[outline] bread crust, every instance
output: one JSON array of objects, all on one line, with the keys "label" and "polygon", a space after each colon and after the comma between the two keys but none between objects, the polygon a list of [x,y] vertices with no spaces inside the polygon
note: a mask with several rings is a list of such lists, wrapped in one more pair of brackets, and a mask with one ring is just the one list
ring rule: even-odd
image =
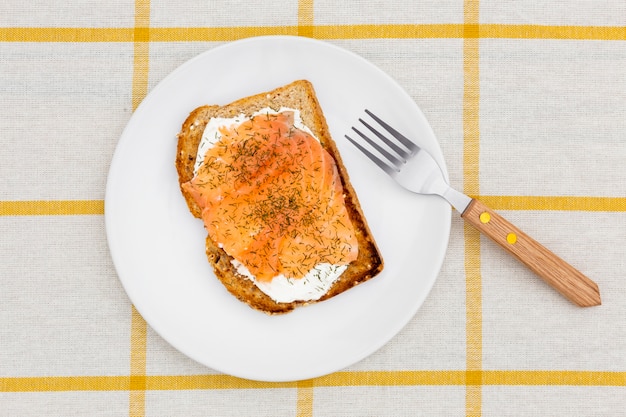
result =
[{"label": "bread crust", "polygon": [[178,138],[177,151],[175,163],[179,178],[179,186],[191,213],[197,218],[201,218],[201,210],[188,192],[181,186],[192,179],[197,150],[204,130],[210,119],[214,117],[230,118],[242,114],[249,116],[262,108],[269,107],[275,110],[286,107],[299,109],[303,123],[309,128],[335,160],[344,190],[347,210],[354,227],[359,247],[357,259],[349,264],[347,268],[326,294],[316,301],[296,301],[287,303],[277,302],[257,288],[251,280],[239,274],[231,262],[232,258],[208,236],[206,240],[206,255],[217,277],[231,294],[251,307],[269,314],[281,314],[289,312],[300,306],[326,300],[376,276],[383,268],[383,261],[364,216],[355,191],[350,182],[348,174],[334,141],[331,137],[327,124],[311,83],[306,80],[298,80],[273,90],[240,99],[224,106],[212,105],[201,106],[192,111],[182,125]]}]

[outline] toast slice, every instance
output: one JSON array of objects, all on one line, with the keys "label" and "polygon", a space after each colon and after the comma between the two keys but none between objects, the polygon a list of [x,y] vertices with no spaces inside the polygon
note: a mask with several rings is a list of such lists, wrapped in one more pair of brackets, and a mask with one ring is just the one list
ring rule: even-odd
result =
[{"label": "toast slice", "polygon": [[[239,273],[233,262],[233,258],[216,242],[208,235],[206,241],[206,255],[217,277],[231,294],[251,307],[269,314],[287,313],[299,306],[329,299],[377,275],[383,268],[383,261],[367,223],[335,143],[331,137],[325,119],[311,83],[305,80],[299,80],[270,91],[243,98],[226,105],[208,105],[199,107],[192,111],[183,124],[179,134],[175,164],[179,177],[180,188],[191,213],[198,218],[202,218],[202,210],[183,185],[194,178],[194,168],[199,146],[205,127],[212,118],[232,118],[242,114],[249,117],[261,109],[268,107],[277,111],[283,107],[299,110],[302,121],[319,141],[324,149],[334,158],[343,188],[345,204],[349,218],[353,225],[358,243],[358,254],[327,292],[319,300],[307,301],[277,302],[260,290],[252,280]],[[310,207],[312,212],[317,207]]]}]

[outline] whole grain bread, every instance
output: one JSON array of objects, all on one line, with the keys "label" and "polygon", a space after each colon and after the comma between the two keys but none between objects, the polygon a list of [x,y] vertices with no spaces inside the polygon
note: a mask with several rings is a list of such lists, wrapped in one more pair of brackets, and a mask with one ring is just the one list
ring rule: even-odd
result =
[{"label": "whole grain bread", "polygon": [[[188,192],[181,185],[192,179],[198,148],[204,129],[212,117],[234,117],[241,114],[248,116],[263,108],[268,107],[278,111],[281,107],[300,109],[302,121],[320,141],[323,147],[334,157],[345,193],[345,204],[356,233],[359,247],[357,260],[353,261],[325,295],[319,301],[331,298],[377,275],[383,268],[383,261],[364,216],[355,192],[335,143],[331,136],[324,116],[311,83],[305,80],[299,80],[273,90],[243,98],[226,105],[208,105],[199,107],[192,111],[183,124],[179,134],[175,164],[178,174],[182,193],[192,214],[201,219],[201,210]],[[277,302],[257,288],[253,281],[239,274],[231,262],[232,258],[207,235],[206,244],[206,255],[217,277],[231,294],[251,307],[269,314],[286,313],[301,305],[311,304],[317,301],[296,301],[287,303]]]}]

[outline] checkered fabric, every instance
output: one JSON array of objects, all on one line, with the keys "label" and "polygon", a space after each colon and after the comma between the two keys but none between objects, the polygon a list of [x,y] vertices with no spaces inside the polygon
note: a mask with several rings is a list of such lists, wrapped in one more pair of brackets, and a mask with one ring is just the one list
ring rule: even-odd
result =
[{"label": "checkered fabric", "polygon": [[[356,0],[348,3],[326,0],[267,0],[263,2],[208,0],[3,0],[0,6],[0,394],[0,416],[412,416],[626,416],[626,3],[622,0],[497,0]],[[286,383],[262,383],[238,379],[204,367],[183,356],[151,330],[129,301],[115,272],[106,243],[103,200],[108,169],[121,132],[141,100],[167,74],[193,56],[227,42],[256,35],[297,35],[324,40],[360,54],[394,77],[421,107],[436,133],[448,165],[452,185],[483,200],[600,284],[603,306],[584,309],[572,305],[454,215],[445,264],[426,302],[406,327],[381,350],[343,371],[311,380]]]}]

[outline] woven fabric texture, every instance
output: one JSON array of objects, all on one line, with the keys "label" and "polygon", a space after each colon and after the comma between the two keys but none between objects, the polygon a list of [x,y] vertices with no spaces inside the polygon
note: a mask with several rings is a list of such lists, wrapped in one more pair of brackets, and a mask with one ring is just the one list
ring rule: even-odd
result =
[{"label": "woven fabric texture", "polygon": [[[353,416],[623,416],[626,411],[626,21],[626,3],[622,0],[495,1],[491,0],[361,0],[343,3],[329,0],[269,0],[264,2],[187,0],[33,1],[4,0],[0,8],[0,339],[0,416],[265,416],[270,417]],[[262,35],[295,35],[323,40],[359,54],[393,77],[421,108],[439,139],[453,186],[485,202],[600,284],[602,306],[582,309],[571,304],[455,215],[444,265],[427,300],[406,327],[385,346],[367,358],[339,372],[306,381],[270,383],[243,380],[209,369],[184,356],[156,334],[133,307],[116,273],[107,244],[104,220],[105,187],[111,160],[122,131],[144,97],[175,68],[200,53],[235,40]]]}]

